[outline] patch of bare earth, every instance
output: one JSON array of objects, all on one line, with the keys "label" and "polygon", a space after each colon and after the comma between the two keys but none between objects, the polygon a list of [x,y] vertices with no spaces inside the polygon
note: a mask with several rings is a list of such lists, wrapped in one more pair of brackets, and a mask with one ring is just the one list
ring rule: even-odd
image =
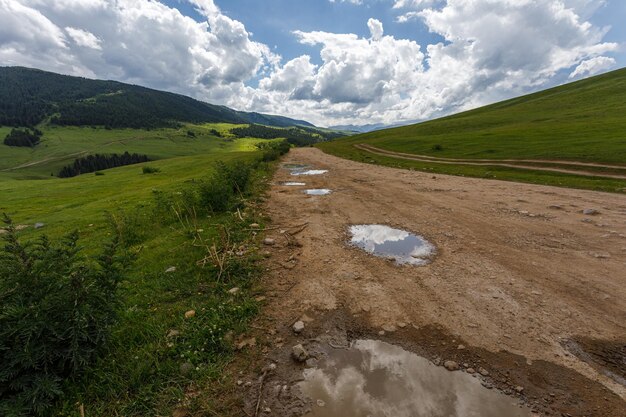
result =
[{"label": "patch of bare earth", "polygon": [[[328,174],[296,178],[307,183],[306,188],[329,188],[334,193],[323,196],[306,196],[301,189],[277,184],[294,179],[286,169],[278,170],[266,207],[275,228],[267,231],[270,255],[265,280],[267,304],[255,327],[258,361],[239,377],[247,415],[304,415],[314,401],[300,394],[298,386],[304,368],[316,363],[300,363],[291,359],[292,346],[302,344],[310,358],[329,346],[341,347],[358,338],[378,339],[401,346],[440,364],[453,359],[464,372],[469,368],[487,370],[481,377],[486,385],[516,397],[539,415],[621,417],[626,415],[626,388],[615,375],[626,340],[626,197],[604,193],[430,174],[364,164],[336,158],[311,147],[291,151],[282,162],[308,164],[317,169],[328,169]],[[436,246],[438,255],[427,266],[400,266],[347,245],[347,228],[354,224],[382,224],[418,233]],[[571,339],[590,352],[585,356],[572,351]],[[301,319],[305,329],[296,334],[291,326]]]}]

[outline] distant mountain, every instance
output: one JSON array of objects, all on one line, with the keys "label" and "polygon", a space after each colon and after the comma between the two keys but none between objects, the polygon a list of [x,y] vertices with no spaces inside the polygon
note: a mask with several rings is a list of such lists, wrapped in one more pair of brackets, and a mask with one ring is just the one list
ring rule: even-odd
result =
[{"label": "distant mountain", "polygon": [[199,123],[215,123],[260,124],[278,127],[303,126],[315,127],[306,121],[290,119],[286,117],[236,111],[227,107],[209,104],[181,95],[113,81],[94,80],[64,75],[21,67],[0,67],[0,125],[17,126],[33,126],[47,119],[53,124],[78,126],[87,125],[99,125],[114,128],[149,128],[171,126],[180,122]]},{"label": "distant mountain", "polygon": [[361,133],[365,133],[392,127],[393,126],[385,124],[379,123],[377,124],[355,125],[339,125],[330,127],[330,129],[334,130]]}]

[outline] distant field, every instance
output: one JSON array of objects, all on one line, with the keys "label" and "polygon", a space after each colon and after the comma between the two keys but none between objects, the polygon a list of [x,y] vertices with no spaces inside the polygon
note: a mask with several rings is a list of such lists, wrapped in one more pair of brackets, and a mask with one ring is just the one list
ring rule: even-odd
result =
[{"label": "distant field", "polygon": [[[189,179],[206,177],[210,172],[212,164],[218,160],[226,161],[251,157],[255,152],[221,152],[174,158],[117,168],[103,171],[104,175],[85,174],[72,178],[65,179],[27,180],[6,178],[0,181],[0,213],[6,212],[19,224],[47,223],[46,234],[60,235],[76,228],[81,229],[88,237],[106,227],[103,223],[103,213],[107,210],[126,209],[140,206],[152,200],[152,190],[174,191]],[[152,175],[141,174],[143,165],[159,168],[162,172]],[[24,230],[25,236],[34,233],[33,228]],[[94,228],[88,228],[88,224],[94,224]]]},{"label": "distant field", "polygon": [[[122,153],[126,151],[144,154],[155,160],[205,153],[242,151],[251,150],[260,139],[236,139],[228,135],[229,130],[239,125],[221,124],[206,124],[202,125],[188,125],[180,129],[156,129],[152,130],[132,129],[117,129],[107,130],[103,128],[77,127],[42,127],[43,134],[42,142],[33,149],[29,148],[10,147],[0,143],[0,179],[5,178],[27,179],[48,178],[53,174],[57,174],[62,167],[71,163],[77,157],[97,153]],[[10,128],[2,127],[0,131],[0,138],[4,139]],[[210,132],[214,129],[222,133],[224,137],[217,137]],[[191,130],[197,137],[189,137],[187,132]]]},{"label": "distant field", "polygon": [[583,179],[576,175],[549,174],[498,167],[470,167],[461,163],[457,165],[446,165],[429,162],[398,161],[394,158],[377,156],[363,150],[355,149],[353,145],[366,144],[389,151],[441,158],[486,159],[495,161],[507,159],[532,159],[550,161],[577,161],[624,166],[625,170],[605,169],[598,167],[584,169],[596,172],[626,173],[626,82],[626,68],[552,89],[424,123],[368,133],[317,145],[324,151],[347,158],[391,165],[396,163],[418,169],[469,176],[490,177],[497,171],[501,178],[611,191],[618,191],[626,188],[626,180]]}]

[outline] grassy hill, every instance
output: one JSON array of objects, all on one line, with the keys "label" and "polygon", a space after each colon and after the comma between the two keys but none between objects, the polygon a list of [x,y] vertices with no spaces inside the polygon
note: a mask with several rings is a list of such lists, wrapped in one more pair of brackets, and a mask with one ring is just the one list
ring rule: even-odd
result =
[{"label": "grassy hill", "polygon": [[[556,173],[539,172],[541,167],[554,166],[550,161],[574,161],[622,166],[626,167],[626,78],[626,68],[605,74],[432,121],[359,135],[320,145],[323,150],[340,156],[390,165],[398,165],[429,171],[483,177],[489,177],[615,191],[624,189],[624,181],[584,178]],[[540,160],[532,163],[538,167],[537,172],[493,166],[464,166],[461,160],[457,165],[439,164],[432,161],[412,161],[375,154],[353,147],[359,144],[365,144],[389,151],[419,155],[432,158],[481,159],[496,161],[507,159]],[[598,167],[584,167],[586,171],[619,173],[623,170]],[[578,169],[575,165],[568,168]]]},{"label": "grassy hill", "polygon": [[314,127],[309,122],[284,117],[236,111],[227,107],[208,104],[185,96],[112,81],[94,80],[57,74],[34,69],[19,67],[0,67],[0,126],[34,126],[48,119],[59,125],[84,126],[94,125],[121,128],[125,127],[136,128],[173,126],[176,122],[199,123],[216,123],[220,122],[240,124],[257,123],[278,127],[299,126]]}]

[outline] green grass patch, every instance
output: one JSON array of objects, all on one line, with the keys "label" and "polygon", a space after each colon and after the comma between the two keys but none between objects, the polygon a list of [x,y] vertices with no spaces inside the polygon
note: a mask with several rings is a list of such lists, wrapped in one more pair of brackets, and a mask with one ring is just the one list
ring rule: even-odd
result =
[{"label": "green grass patch", "polygon": [[[32,240],[45,233],[54,239],[76,229],[85,255],[97,254],[104,243],[116,234],[135,260],[118,287],[122,305],[108,344],[99,359],[80,373],[65,381],[62,398],[50,415],[77,416],[77,404],[83,404],[88,416],[126,416],[171,415],[174,409],[182,406],[203,415],[225,410],[219,399],[220,389],[234,383],[222,372],[233,356],[232,341],[246,330],[247,323],[259,309],[257,277],[260,273],[257,262],[258,236],[250,230],[250,223],[265,223],[256,210],[256,200],[263,192],[274,168],[274,162],[268,161],[252,141],[236,140],[230,148],[238,150],[173,158],[108,170],[102,175],[87,174],[67,179],[25,180],[6,179],[0,182],[0,211],[11,215],[16,225],[29,225],[18,233],[21,240]],[[206,203],[207,195],[227,201],[226,205],[214,208]],[[143,175],[145,166],[160,170],[159,175]],[[205,186],[217,182],[226,184],[208,193]],[[215,259],[225,254],[227,261],[223,266]],[[194,317],[185,318],[185,312],[195,310]],[[240,289],[236,294],[228,293],[234,286]],[[35,230],[34,223],[44,223],[43,227]],[[189,394],[203,391],[201,398]]]},{"label": "green grass patch", "polygon": [[[0,144],[0,181],[10,178],[19,179],[44,179],[57,174],[62,167],[72,164],[76,158],[95,154],[132,153],[147,154],[151,160],[157,160],[208,153],[223,153],[253,151],[256,144],[264,140],[255,138],[237,139],[228,132],[237,125],[219,124],[185,125],[179,129],[164,128],[151,130],[133,129],[111,129],[84,127],[65,127],[45,126],[41,127],[43,134],[40,144],[32,148],[16,148]],[[4,137],[11,129],[0,128],[0,136]],[[192,129],[196,136],[191,137],[186,133]],[[221,138],[212,133],[213,129],[221,133]]]}]

